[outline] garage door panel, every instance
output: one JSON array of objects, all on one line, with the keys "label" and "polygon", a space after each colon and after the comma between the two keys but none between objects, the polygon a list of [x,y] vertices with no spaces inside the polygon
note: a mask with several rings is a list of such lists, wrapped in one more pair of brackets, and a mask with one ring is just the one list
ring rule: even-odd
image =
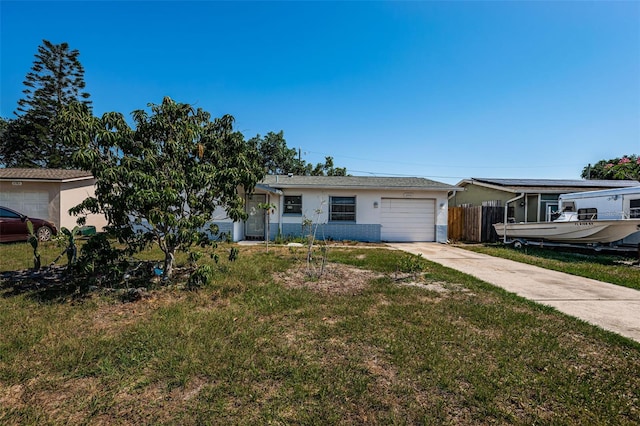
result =
[{"label": "garage door panel", "polygon": [[385,241],[435,241],[435,199],[403,199],[383,198],[381,201],[381,239]]},{"label": "garage door panel", "polygon": [[26,191],[24,192],[4,192],[0,193],[0,205],[6,206],[30,217],[46,219],[49,219],[49,213],[48,209],[49,205],[49,193],[42,191]]}]

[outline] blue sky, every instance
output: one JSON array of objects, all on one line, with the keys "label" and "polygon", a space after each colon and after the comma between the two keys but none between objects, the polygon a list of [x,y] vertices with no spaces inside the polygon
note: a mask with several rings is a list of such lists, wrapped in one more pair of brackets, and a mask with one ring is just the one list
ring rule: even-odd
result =
[{"label": "blue sky", "polygon": [[353,175],[421,176],[452,184],[469,177],[578,178],[584,165],[626,154],[640,154],[640,1],[585,2],[479,2],[239,2],[104,1],[44,2],[0,1],[0,116],[12,117],[38,47],[44,38],[54,43],[66,42],[78,50],[96,115],[113,110],[128,114],[151,103],[160,103],[164,96],[201,107],[214,115],[233,114],[237,128],[248,137],[283,130],[289,147],[301,149],[304,160],[315,164],[330,155]]}]

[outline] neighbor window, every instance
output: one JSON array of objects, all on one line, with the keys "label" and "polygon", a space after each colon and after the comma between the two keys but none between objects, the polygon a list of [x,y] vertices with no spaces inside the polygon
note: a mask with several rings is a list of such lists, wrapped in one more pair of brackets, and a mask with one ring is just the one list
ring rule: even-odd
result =
[{"label": "neighbor window", "polygon": [[330,197],[330,221],[348,221],[355,222],[356,218],[356,201],[355,197]]},{"label": "neighbor window", "polygon": [[578,219],[581,220],[593,220],[597,219],[597,209],[595,208],[587,208],[583,209],[578,209]]},{"label": "neighbor window", "polygon": [[284,196],[284,214],[302,214],[302,196]]},{"label": "neighbor window", "polygon": [[634,200],[630,200],[630,218],[640,218],[640,199],[636,199]]}]

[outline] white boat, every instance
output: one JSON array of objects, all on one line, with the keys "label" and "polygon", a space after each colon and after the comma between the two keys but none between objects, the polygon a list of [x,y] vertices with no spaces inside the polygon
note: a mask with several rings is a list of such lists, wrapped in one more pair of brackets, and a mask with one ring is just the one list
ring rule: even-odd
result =
[{"label": "white boat", "polygon": [[603,220],[599,219],[589,220],[579,219],[578,214],[574,212],[566,212],[561,214],[557,220],[550,222],[513,223],[498,223],[493,225],[498,235],[506,241],[521,240],[544,241],[577,244],[611,243],[622,239],[633,233],[640,231],[640,219],[631,219]]}]

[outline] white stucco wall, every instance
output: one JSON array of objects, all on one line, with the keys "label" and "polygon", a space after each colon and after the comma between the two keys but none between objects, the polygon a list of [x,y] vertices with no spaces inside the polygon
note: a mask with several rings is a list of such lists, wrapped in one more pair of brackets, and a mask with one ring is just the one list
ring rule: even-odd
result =
[{"label": "white stucco wall", "polygon": [[[283,195],[268,194],[267,202],[276,205],[276,209],[271,211],[269,218],[271,231],[277,230],[281,224],[301,224],[306,217],[316,223],[324,224],[329,223],[329,201],[331,196],[356,196],[356,224],[381,224],[381,198],[419,199],[435,199],[435,222],[437,241],[446,242],[446,233],[448,210],[448,193],[444,191],[430,191],[416,190],[410,191],[396,190],[362,189],[291,189],[282,189]],[[217,208],[211,221],[232,228],[234,241],[244,240],[244,222],[235,223],[228,218],[223,208]],[[289,196],[302,196],[302,215],[284,214],[284,195]]]},{"label": "white stucco wall", "polygon": [[[324,223],[329,222],[329,201],[331,196],[356,196],[356,223],[365,224],[380,224],[381,198],[435,199],[436,213],[436,226],[447,226],[447,193],[435,191],[364,190],[343,190],[307,189],[303,190],[291,189],[284,189],[284,195],[291,196],[302,195],[302,215],[291,215],[282,213],[283,207],[279,196],[272,195],[272,203],[277,205],[278,209],[271,214],[270,219],[271,223],[301,223],[303,217],[311,219],[315,222]],[[320,214],[316,214],[316,210],[321,210]],[[378,207],[373,207],[376,202]]]}]

